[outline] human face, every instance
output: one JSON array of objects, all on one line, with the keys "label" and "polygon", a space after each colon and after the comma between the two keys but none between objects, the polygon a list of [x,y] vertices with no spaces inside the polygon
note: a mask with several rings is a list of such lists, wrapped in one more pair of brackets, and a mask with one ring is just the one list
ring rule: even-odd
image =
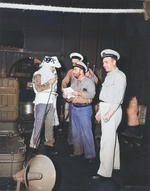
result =
[{"label": "human face", "polygon": [[73,66],[78,62],[81,60],[73,58],[72,61]]},{"label": "human face", "polygon": [[116,68],[116,60],[110,57],[105,57],[103,60],[103,66],[106,71],[106,72],[110,72]]},{"label": "human face", "polygon": [[51,70],[53,74],[55,70],[55,67],[54,66],[50,66],[50,70]]},{"label": "human face", "polygon": [[78,67],[74,67],[73,70],[73,75],[76,77],[74,78],[79,78],[80,76],[81,69]]}]

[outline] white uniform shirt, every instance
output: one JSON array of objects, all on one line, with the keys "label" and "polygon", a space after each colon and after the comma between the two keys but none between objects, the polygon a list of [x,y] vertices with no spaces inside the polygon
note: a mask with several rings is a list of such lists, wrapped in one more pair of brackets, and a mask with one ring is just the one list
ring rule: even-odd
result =
[{"label": "white uniform shirt", "polygon": [[99,99],[107,103],[109,103],[111,104],[110,107],[111,108],[115,111],[123,101],[124,96],[126,87],[126,77],[124,73],[117,68],[108,73],[102,85],[102,89],[99,96]]},{"label": "white uniform shirt", "polygon": [[[37,91],[34,84],[33,83],[33,87],[35,94],[35,99],[34,101],[35,105],[39,104],[43,103],[41,104],[53,103],[55,107],[55,100],[57,96],[57,92],[56,94],[57,88],[57,84],[58,80],[56,80],[54,84],[49,86],[49,89],[39,92],[37,92]],[[54,72],[54,76],[57,74],[56,69]]]}]

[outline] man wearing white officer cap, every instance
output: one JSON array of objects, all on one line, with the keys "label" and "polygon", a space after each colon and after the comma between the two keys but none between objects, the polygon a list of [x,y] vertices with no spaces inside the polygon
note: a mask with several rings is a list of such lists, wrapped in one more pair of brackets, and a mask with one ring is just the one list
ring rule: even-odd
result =
[{"label": "man wearing white officer cap", "polygon": [[[70,59],[77,59],[81,61],[83,61],[83,56],[80,54],[75,52],[70,54]],[[74,61],[73,60],[73,62],[74,62]]]},{"label": "man wearing white officer cap", "polygon": [[[74,149],[74,153],[69,156],[73,157],[78,155],[82,155],[84,151],[85,158],[89,160],[89,162],[92,162],[95,157],[95,149],[93,136],[92,131],[92,124],[91,120],[92,114],[92,108],[91,104],[89,100],[93,99],[95,95],[95,85],[93,81],[89,78],[85,76],[85,72],[87,71],[87,67],[86,66],[83,62],[79,61],[74,66],[73,70],[73,74],[76,80],[71,84],[71,88],[75,91],[71,93],[74,97],[67,100],[70,102],[69,107],[71,109],[70,120],[70,124],[72,136],[72,141]],[[81,98],[82,98],[88,102],[81,102]],[[69,96],[65,95],[64,94],[65,98]]]},{"label": "man wearing white officer cap", "polygon": [[119,60],[120,56],[118,52],[115,51],[110,49],[106,49],[101,52],[102,62],[103,60],[103,66],[107,73],[107,75],[102,85],[102,88],[99,97],[100,102],[99,105],[99,110],[96,115],[96,119],[98,122],[101,121],[101,130],[102,132],[100,146],[100,166],[99,168],[96,176],[93,176],[93,179],[101,181],[105,179],[110,178],[112,175],[113,169],[118,170],[120,169],[120,154],[118,138],[117,132],[116,132],[122,118],[122,112],[121,105],[123,101],[124,96],[126,87],[126,77],[124,73],[118,69],[116,65],[116,61]]},{"label": "man wearing white officer cap", "polygon": [[[70,69],[67,73],[67,74],[63,80],[62,81],[62,91],[63,93],[63,88],[67,88],[67,86],[69,83],[69,81],[72,86],[75,82],[76,84],[76,80],[78,80],[74,77],[73,73],[73,69]],[[83,57],[80,53],[74,52],[70,54],[70,58],[72,62],[73,68],[75,64],[80,61],[83,61],[84,58]],[[65,113],[66,121],[68,120],[68,116],[70,121],[71,108],[69,108],[69,105],[66,101],[65,106]],[[68,143],[71,144],[72,144],[72,134],[71,130],[72,131],[70,126],[69,125],[68,134]],[[89,101],[89,100],[82,97],[81,96],[79,101],[78,99],[78,103],[80,101],[82,103],[88,103]],[[93,73],[92,78],[92,79],[96,84],[98,80],[96,76]],[[67,112],[69,109],[69,113]]]},{"label": "man wearing white officer cap", "polygon": [[37,149],[39,147],[40,139],[40,135],[42,128],[44,121],[45,123],[45,141],[44,145],[49,146],[48,148],[53,147],[54,147],[54,141],[55,143],[54,137],[53,126],[59,125],[59,124],[56,107],[57,92],[56,94],[57,88],[57,73],[55,68],[60,68],[61,66],[56,56],[51,57],[47,56],[46,55],[40,66],[41,68],[33,74],[33,87],[35,94],[35,98],[34,102],[35,106],[35,111],[34,115],[35,119],[34,126],[32,134],[30,141],[30,147],[33,148]]},{"label": "man wearing white officer cap", "polygon": [[[70,81],[72,85],[73,82],[74,84],[75,79],[76,80],[72,72],[73,70],[74,69],[70,69],[67,73],[67,74],[63,80],[62,81],[62,88],[67,88],[67,86],[69,83]],[[73,67],[77,62],[82,61],[83,61],[83,56],[79,53],[73,52],[75,53],[72,53],[70,54],[70,58],[72,62]],[[91,73],[93,74],[91,74],[88,76],[86,77],[90,77],[97,85],[98,80],[94,73],[92,73],[91,69],[90,68],[90,73]],[[88,72],[87,70],[86,72]]]},{"label": "man wearing white officer cap", "polygon": [[[63,88],[67,88],[67,86],[71,80],[71,83],[73,83],[75,79],[75,78],[72,72],[73,70],[74,69],[70,69],[67,73],[67,74],[63,80],[62,81],[62,86]],[[80,54],[75,52],[70,54],[70,58],[72,62],[73,67],[75,64],[76,63],[80,61],[83,61],[83,56]]]},{"label": "man wearing white officer cap", "polygon": [[109,49],[106,49],[102,51],[101,54],[102,59],[104,59],[106,57],[110,57],[115,59],[118,60],[120,59],[120,57],[119,53],[113,50]]}]

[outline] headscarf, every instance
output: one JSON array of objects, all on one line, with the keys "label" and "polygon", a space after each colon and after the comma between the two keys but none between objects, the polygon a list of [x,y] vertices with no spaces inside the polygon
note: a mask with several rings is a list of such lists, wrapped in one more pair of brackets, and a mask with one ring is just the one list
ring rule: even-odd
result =
[{"label": "headscarf", "polygon": [[47,82],[51,79],[55,77],[55,74],[50,70],[50,66],[53,66],[57,68],[60,68],[61,66],[56,56],[52,57],[46,56],[45,57],[41,64],[40,65],[41,68],[36,72],[33,74],[40,74],[41,76],[41,85],[42,85]]}]

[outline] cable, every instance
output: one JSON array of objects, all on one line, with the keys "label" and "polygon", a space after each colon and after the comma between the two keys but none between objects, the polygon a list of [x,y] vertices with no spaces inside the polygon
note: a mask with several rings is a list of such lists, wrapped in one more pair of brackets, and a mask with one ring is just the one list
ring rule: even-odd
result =
[{"label": "cable", "polygon": [[18,9],[25,10],[35,10],[42,11],[63,12],[80,13],[143,13],[146,11],[143,9],[108,9],[86,8],[80,8],[64,7],[49,6],[41,5],[37,5],[21,4],[4,3],[0,3],[0,8]]}]

